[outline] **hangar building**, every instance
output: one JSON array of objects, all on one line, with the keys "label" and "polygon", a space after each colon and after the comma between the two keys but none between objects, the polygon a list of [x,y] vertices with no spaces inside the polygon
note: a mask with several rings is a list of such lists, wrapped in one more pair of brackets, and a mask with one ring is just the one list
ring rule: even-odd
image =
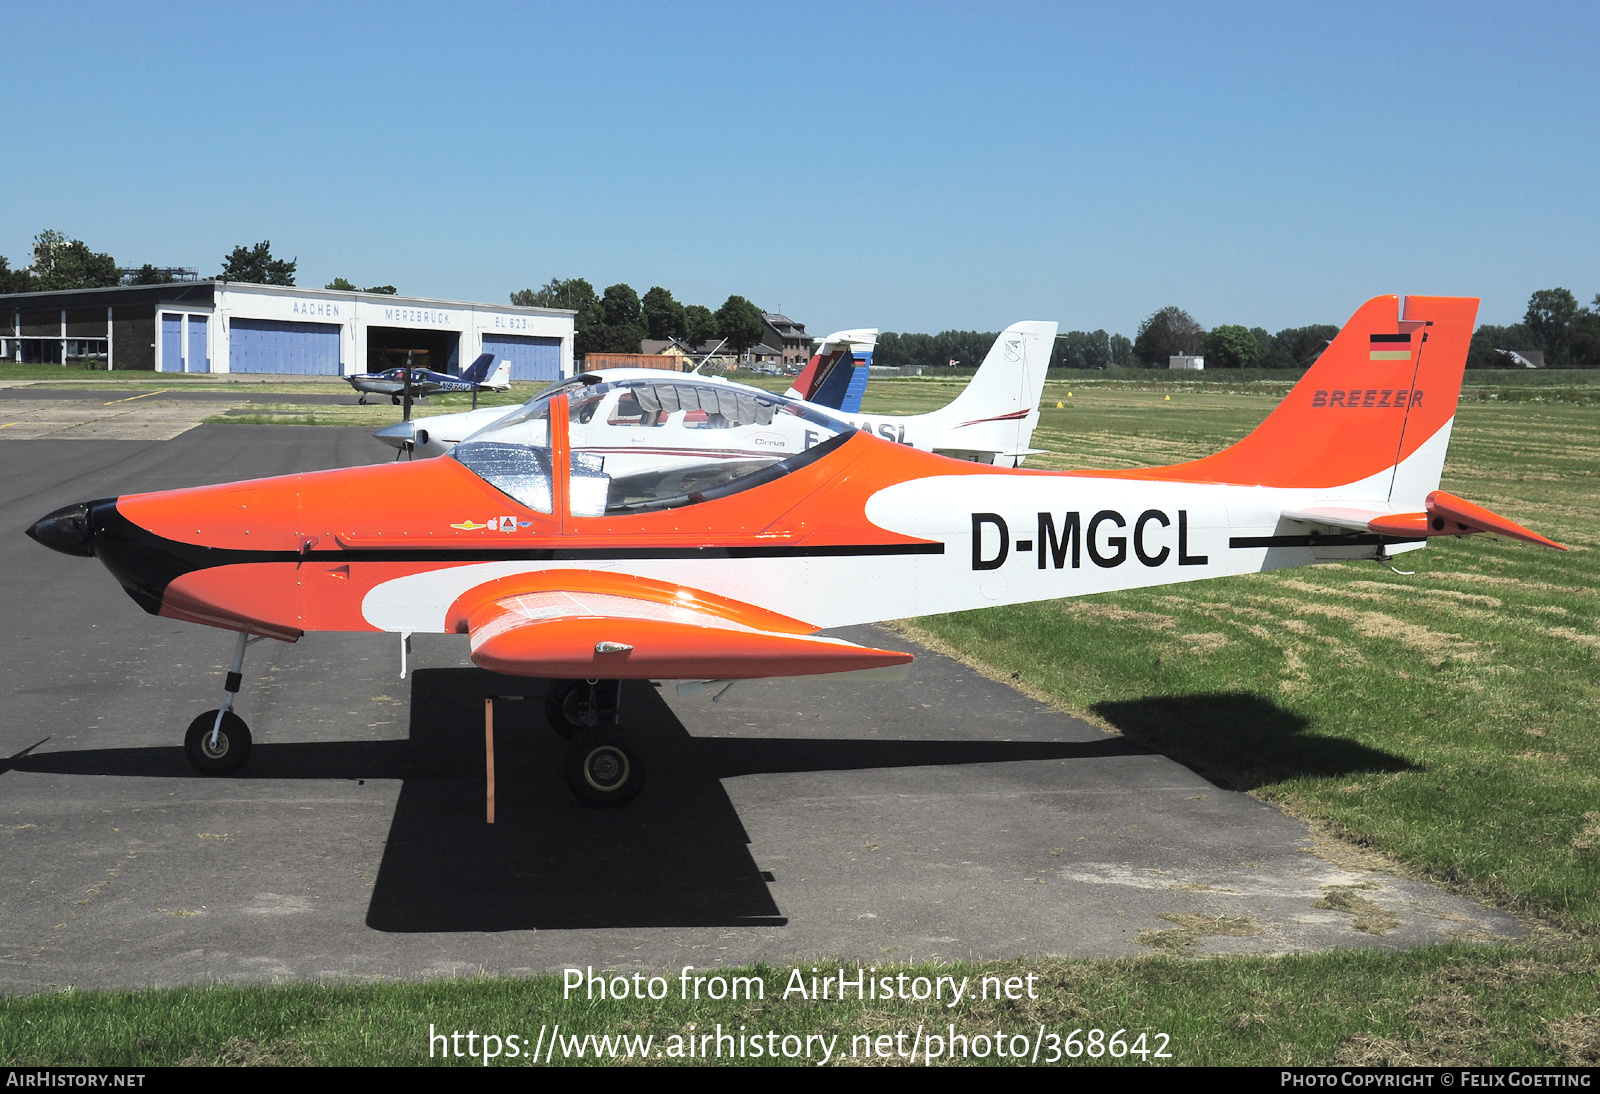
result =
[{"label": "hangar building", "polygon": [[568,310],[482,304],[357,292],[210,281],[0,295],[0,359],[19,362],[69,364],[95,359],[109,369],[201,373],[260,373],[342,376],[405,365],[408,352],[414,365],[454,374],[484,351],[511,361],[513,380],[553,380],[573,373],[574,313]]}]

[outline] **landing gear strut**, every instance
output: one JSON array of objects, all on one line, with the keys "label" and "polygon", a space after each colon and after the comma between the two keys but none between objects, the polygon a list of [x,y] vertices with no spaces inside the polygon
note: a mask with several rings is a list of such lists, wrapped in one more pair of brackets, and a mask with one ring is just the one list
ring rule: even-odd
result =
[{"label": "landing gear strut", "polygon": [[248,725],[231,710],[242,681],[242,665],[246,647],[261,639],[241,632],[238,637],[231,669],[225,679],[225,697],[222,708],[200,714],[189,726],[185,735],[185,753],[192,765],[204,775],[224,775],[238,770],[249,759],[252,743]]},{"label": "landing gear strut", "polygon": [[644,769],[638,754],[617,724],[622,685],[621,680],[553,681],[546,700],[546,714],[553,730],[572,743],[562,771],[570,791],[581,803],[593,807],[618,807],[627,804],[641,791],[644,781]]}]

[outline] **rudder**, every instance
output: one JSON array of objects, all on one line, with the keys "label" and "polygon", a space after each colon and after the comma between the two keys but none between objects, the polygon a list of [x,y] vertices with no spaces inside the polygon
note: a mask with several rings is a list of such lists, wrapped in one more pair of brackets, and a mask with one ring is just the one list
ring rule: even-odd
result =
[{"label": "rudder", "polygon": [[1403,314],[1396,295],[1370,299],[1353,316],[1275,410],[1255,430],[1233,446],[1197,461],[1165,467],[1108,473],[1120,477],[1317,489],[1350,488],[1349,495],[1419,507],[1426,493],[1437,486],[1457,402],[1479,299],[1408,296]]}]

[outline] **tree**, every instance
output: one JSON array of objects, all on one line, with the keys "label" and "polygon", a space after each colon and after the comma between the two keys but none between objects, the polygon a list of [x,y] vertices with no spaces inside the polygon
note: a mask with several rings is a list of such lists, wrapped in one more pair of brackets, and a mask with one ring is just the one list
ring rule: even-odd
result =
[{"label": "tree", "polygon": [[761,340],[766,328],[760,309],[741,296],[731,295],[715,314],[718,334],[728,340],[728,348],[736,353],[742,354]]},{"label": "tree", "polygon": [[1113,365],[1120,367],[1130,367],[1133,362],[1133,342],[1121,334],[1112,335],[1110,340],[1111,360]]},{"label": "tree", "polygon": [[1326,324],[1295,328],[1285,328],[1273,336],[1271,348],[1261,363],[1261,367],[1274,368],[1306,368],[1317,359],[1338,332],[1338,327]]},{"label": "tree", "polygon": [[1203,345],[1206,367],[1235,368],[1253,368],[1263,355],[1261,344],[1252,332],[1241,325],[1220,325],[1209,332],[1205,337]]},{"label": "tree", "polygon": [[1148,367],[1165,367],[1172,356],[1200,354],[1206,329],[1183,310],[1175,306],[1168,306],[1150,315],[1141,325],[1132,347],[1134,355]]},{"label": "tree", "polygon": [[1525,326],[1521,324],[1502,326],[1483,324],[1475,331],[1469,345],[1466,367],[1470,369],[1500,369],[1516,367],[1505,351],[1532,348],[1530,337]]},{"label": "tree", "polygon": [[618,282],[605,290],[600,302],[601,318],[607,327],[621,327],[641,322],[641,304],[637,294],[628,284]]},{"label": "tree", "polygon": [[35,237],[34,261],[30,270],[34,291],[50,291],[115,286],[121,279],[114,259],[110,254],[92,252],[81,240],[69,240],[59,231],[45,230]]},{"label": "tree", "polygon": [[618,283],[606,288],[599,305],[602,328],[595,348],[603,352],[638,353],[647,331],[641,315],[641,306],[637,293],[626,283]]},{"label": "tree", "polygon": [[1576,297],[1565,288],[1535,291],[1531,297],[1523,323],[1538,349],[1543,350],[1546,367],[1567,367],[1570,363],[1570,346],[1573,326],[1580,310]]},{"label": "tree", "polygon": [[585,278],[562,280],[553,278],[538,290],[525,288],[510,294],[510,302],[517,306],[567,309],[574,312],[575,337],[574,354],[579,357],[602,348],[603,325],[600,314],[600,300],[592,286]]},{"label": "tree", "polygon": [[150,264],[146,263],[140,267],[132,274],[131,283],[135,285],[150,285],[171,283],[173,279],[166,273]]},{"label": "tree", "polygon": [[0,294],[20,293],[32,291],[32,277],[26,269],[11,271],[8,258],[0,255]]},{"label": "tree", "polygon": [[390,285],[373,286],[362,289],[358,289],[356,285],[343,277],[337,277],[326,285],[325,289],[344,291],[360,291],[374,294],[397,295],[397,287]]},{"label": "tree", "polygon": [[1600,294],[1597,294],[1592,308],[1580,309],[1572,327],[1571,348],[1571,362],[1577,368],[1600,368]]},{"label": "tree", "polygon": [[252,247],[238,246],[225,258],[223,268],[219,276],[219,280],[292,287],[295,283],[295,272],[298,258],[287,261],[273,258],[270,249],[270,241],[263,241]]},{"label": "tree", "polygon": [[683,338],[686,334],[686,316],[684,306],[676,301],[669,290],[656,285],[645,294],[642,303],[642,311],[649,338],[653,340],[663,340],[671,338]]},{"label": "tree", "polygon": [[1110,337],[1104,329],[1092,332],[1070,331],[1056,339],[1049,367],[1056,368],[1091,369],[1104,369],[1111,363],[1111,350]]},{"label": "tree", "polygon": [[698,347],[714,341],[719,337],[716,319],[711,310],[702,305],[687,305],[684,310],[685,340],[689,345]]}]

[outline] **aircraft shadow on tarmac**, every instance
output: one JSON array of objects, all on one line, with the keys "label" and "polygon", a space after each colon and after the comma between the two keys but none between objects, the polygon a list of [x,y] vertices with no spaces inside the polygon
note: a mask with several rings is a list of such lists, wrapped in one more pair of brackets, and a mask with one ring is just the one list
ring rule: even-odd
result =
[{"label": "aircraft shadow on tarmac", "polygon": [[1267,783],[1301,777],[1327,777],[1417,770],[1416,766],[1402,757],[1344,738],[1313,733],[1307,720],[1247,691],[1146,697],[1137,700],[1095,703],[1093,712],[1117,728],[1128,739],[1182,763],[1209,780],[1227,789],[1249,791]]},{"label": "aircraft shadow on tarmac", "polygon": [[[544,683],[471,669],[425,669],[413,673],[410,739],[372,742],[256,743],[248,766],[233,779],[400,779],[402,786],[368,910],[367,926],[389,932],[484,931],[621,927],[782,926],[786,923],[768,885],[779,880],[759,869],[748,848],[749,838],[720,780],[743,775],[1097,758],[1149,754],[1135,742],[1112,736],[1089,742],[932,741],[692,737],[649,683],[627,684],[621,720],[636,743],[648,776],[643,794],[625,809],[595,810],[577,805],[560,776],[567,745],[548,728],[543,713]],[[0,770],[85,775],[199,778],[179,746],[35,753],[31,749],[0,762]],[[487,825],[483,699],[528,693],[527,701],[499,698],[495,710],[496,819]]]}]

